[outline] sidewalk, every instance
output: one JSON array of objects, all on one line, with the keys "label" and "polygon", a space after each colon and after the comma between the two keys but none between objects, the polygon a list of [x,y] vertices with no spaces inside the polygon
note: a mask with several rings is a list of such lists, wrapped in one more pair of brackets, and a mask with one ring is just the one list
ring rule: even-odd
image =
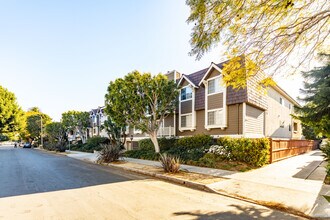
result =
[{"label": "sidewalk", "polygon": [[[210,191],[214,191],[223,194],[246,199],[260,204],[297,211],[309,216],[321,218],[330,218],[330,204],[322,195],[330,196],[330,186],[322,184],[325,177],[325,170],[322,153],[319,151],[314,151],[277,162],[261,168],[243,173],[184,165],[181,166],[184,171],[201,174],[198,178],[188,178],[187,175],[183,176],[175,177],[175,175],[167,175],[168,181],[174,181],[175,178],[181,180],[186,178],[190,181],[201,184]],[[156,161],[151,161],[129,158],[124,158],[124,162],[111,165],[133,171],[142,171],[146,174],[155,173],[152,176],[160,177],[160,168],[160,163]],[[76,152],[72,152],[66,156],[73,157],[73,158],[95,162],[98,154]],[[201,178],[208,179],[207,181],[200,180]]]}]

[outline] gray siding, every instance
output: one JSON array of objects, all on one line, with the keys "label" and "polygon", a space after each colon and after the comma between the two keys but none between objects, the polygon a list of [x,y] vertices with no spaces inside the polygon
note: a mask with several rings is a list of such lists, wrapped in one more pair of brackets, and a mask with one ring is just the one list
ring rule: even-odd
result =
[{"label": "gray siding", "polygon": [[217,93],[219,94],[209,95],[208,98],[208,110],[222,108],[223,106],[223,93]]},{"label": "gray siding", "polygon": [[191,113],[192,111],[192,100],[188,100],[190,101],[184,101],[180,103],[181,105],[181,114]]},{"label": "gray siding", "polygon": [[[199,134],[218,135],[233,135],[242,134],[243,128],[243,104],[235,104],[237,105],[233,105],[227,106],[227,126],[228,127],[223,130],[219,128],[209,130],[205,129],[205,110],[202,110],[196,111],[196,130],[192,131],[186,131],[180,132],[177,126],[177,131],[176,135],[179,136],[187,136]],[[178,123],[178,116],[177,118],[177,125]]]}]

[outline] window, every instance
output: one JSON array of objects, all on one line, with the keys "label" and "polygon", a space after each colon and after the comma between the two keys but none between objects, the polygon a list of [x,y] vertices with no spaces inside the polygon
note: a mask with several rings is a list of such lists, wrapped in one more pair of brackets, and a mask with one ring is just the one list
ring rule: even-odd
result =
[{"label": "window", "polygon": [[181,127],[183,128],[187,128],[192,127],[192,114],[188,114],[190,115],[185,115],[181,116]]},{"label": "window", "polygon": [[280,97],[280,104],[283,105],[284,105],[284,101],[283,98]]},{"label": "window", "polygon": [[129,126],[126,126],[125,129],[125,134],[129,134],[130,130],[129,132]]},{"label": "window", "polygon": [[293,124],[293,130],[295,133],[298,132],[298,124],[299,123],[295,122]]},{"label": "window", "polygon": [[291,125],[290,123],[288,129],[289,127],[289,131],[291,131]]},{"label": "window", "polygon": [[142,130],[138,129],[135,127],[134,128],[134,134],[142,134]]},{"label": "window", "polygon": [[291,104],[289,102],[288,107],[291,111]]},{"label": "window", "polygon": [[182,88],[181,91],[181,101],[188,100],[192,98],[192,89],[189,87],[184,87],[186,88]]},{"label": "window", "polygon": [[221,78],[219,77],[212,79],[208,81],[208,94],[218,93],[223,92],[223,87],[221,87],[220,82]]},{"label": "window", "polygon": [[216,110],[208,111],[207,120],[207,125],[210,126],[220,126],[222,125],[223,117],[223,110],[221,109]]}]

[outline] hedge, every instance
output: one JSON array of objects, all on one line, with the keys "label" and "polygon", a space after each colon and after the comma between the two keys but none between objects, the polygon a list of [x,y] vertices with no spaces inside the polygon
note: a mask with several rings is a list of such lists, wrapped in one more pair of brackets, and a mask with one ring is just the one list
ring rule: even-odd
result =
[{"label": "hedge", "polygon": [[[199,164],[204,164],[209,167],[215,166],[216,162],[228,160],[242,162],[254,167],[261,167],[269,162],[270,141],[266,138],[260,138],[256,139],[246,138],[232,138],[226,137],[215,140],[210,136],[202,134],[178,139],[171,138],[169,139],[164,138],[158,139],[160,147],[161,153],[166,153],[175,156],[180,157],[181,161],[184,163],[194,164],[194,162],[202,162]],[[150,139],[146,139],[139,141],[139,150],[126,151],[126,156],[136,158],[154,160],[158,160],[159,156],[155,153],[153,145]],[[225,157],[222,155],[216,155],[209,152],[210,147],[215,144],[223,146],[226,152],[226,155],[230,155],[230,157]]]},{"label": "hedge", "polygon": [[224,137],[217,140],[218,145],[226,147],[227,151],[231,154],[231,159],[237,161],[244,162],[253,166],[259,167],[264,165],[268,163],[269,161],[270,142],[268,138],[258,138],[254,139],[250,138],[234,138]]},{"label": "hedge", "polygon": [[[71,144],[70,147],[71,150],[75,150],[85,152],[90,152],[92,153],[95,149],[95,151],[99,151],[102,149],[101,144],[106,144],[110,143],[110,140],[108,138],[99,136],[96,136],[89,138],[85,144],[79,142],[76,144]],[[67,145],[67,149],[69,148]]]},{"label": "hedge", "polygon": [[[163,152],[175,147],[176,147],[176,145],[177,139],[173,138],[159,138],[158,141],[161,153],[162,152]],[[143,139],[138,142],[138,146],[139,150],[145,150],[143,151],[149,150],[153,150],[154,152],[154,146],[151,140],[152,139]]]}]

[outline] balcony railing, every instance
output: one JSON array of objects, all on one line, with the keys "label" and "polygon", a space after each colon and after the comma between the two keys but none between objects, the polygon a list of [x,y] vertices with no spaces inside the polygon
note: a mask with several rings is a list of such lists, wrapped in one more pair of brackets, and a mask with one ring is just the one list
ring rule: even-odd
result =
[{"label": "balcony railing", "polygon": [[163,127],[159,128],[159,129],[157,133],[157,136],[162,137],[170,137],[175,136],[175,128],[173,127]]}]

